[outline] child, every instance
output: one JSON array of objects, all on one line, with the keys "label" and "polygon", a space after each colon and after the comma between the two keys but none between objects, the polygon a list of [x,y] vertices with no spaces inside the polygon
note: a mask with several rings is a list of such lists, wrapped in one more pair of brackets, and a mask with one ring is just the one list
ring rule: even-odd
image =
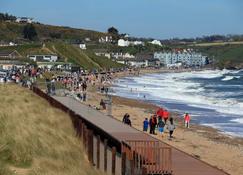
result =
[{"label": "child", "polygon": [[148,118],[144,118],[146,119],[143,121],[143,131],[146,132],[147,132],[149,123]]},{"label": "child", "polygon": [[170,118],[169,121],[167,128],[169,131],[169,139],[173,138],[173,136],[172,136],[175,129],[175,124],[174,126],[173,118]]},{"label": "child", "polygon": [[158,121],[158,129],[161,136],[163,137],[163,133],[165,124],[162,118],[159,118]]}]

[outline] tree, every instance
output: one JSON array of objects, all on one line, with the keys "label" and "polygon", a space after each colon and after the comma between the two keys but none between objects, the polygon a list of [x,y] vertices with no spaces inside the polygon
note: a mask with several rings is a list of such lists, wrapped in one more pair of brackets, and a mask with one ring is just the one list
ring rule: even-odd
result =
[{"label": "tree", "polygon": [[108,27],[108,33],[113,35],[118,36],[119,35],[119,31],[114,27],[110,27],[109,29]]},{"label": "tree", "polygon": [[31,40],[33,40],[37,37],[37,33],[35,28],[33,24],[29,24],[25,25],[23,32],[24,38]]},{"label": "tree", "polygon": [[7,13],[3,14],[5,13],[0,13],[0,21],[8,21],[6,20],[15,21],[16,19],[16,17],[12,15],[10,15]]}]

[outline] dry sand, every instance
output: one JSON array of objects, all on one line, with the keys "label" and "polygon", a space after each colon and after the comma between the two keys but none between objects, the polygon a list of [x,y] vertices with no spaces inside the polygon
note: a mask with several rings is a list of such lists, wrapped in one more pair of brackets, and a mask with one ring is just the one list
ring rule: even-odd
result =
[{"label": "dry sand", "polygon": [[[208,127],[200,126],[195,124],[191,124],[191,128],[189,129],[184,128],[183,123],[181,117],[176,114],[171,114],[175,119],[177,127],[174,133],[174,140],[168,140],[168,134],[169,133],[165,132],[163,137],[156,135],[154,136],[167,143],[197,158],[221,169],[230,174],[235,175],[243,175],[243,139],[235,137],[228,136],[220,133],[215,129]],[[129,113],[130,114],[133,127],[142,130],[142,123],[145,117],[149,118],[151,114],[153,114],[158,107],[152,104],[150,104],[140,101],[134,100],[113,96],[112,99],[113,103],[112,108],[112,114],[116,119],[122,120],[124,113]],[[99,107],[99,103],[101,98],[106,99],[104,95],[97,92],[95,87],[90,87],[88,94],[88,100],[86,104]],[[158,70],[147,70],[143,71],[140,71],[140,73],[151,73],[158,72]],[[120,73],[114,76],[115,77],[127,76],[129,73]],[[134,76],[135,74],[131,73],[129,74]],[[103,110],[104,114],[107,111]]]}]

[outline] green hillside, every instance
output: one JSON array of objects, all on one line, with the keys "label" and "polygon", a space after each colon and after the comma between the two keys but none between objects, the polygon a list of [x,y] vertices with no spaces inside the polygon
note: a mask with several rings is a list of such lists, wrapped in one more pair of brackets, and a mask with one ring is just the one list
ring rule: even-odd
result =
[{"label": "green hillside", "polygon": [[85,69],[99,69],[116,68],[124,66],[115,62],[105,57],[96,56],[91,50],[87,51],[84,51],[77,47],[76,46],[59,41],[60,42],[48,42],[42,45],[43,44],[35,43],[31,44],[27,44],[11,47],[0,47],[0,50],[17,50],[23,57],[27,57],[27,55],[34,54],[57,54],[61,59],[61,61],[70,62],[79,65]]},{"label": "green hillside", "polygon": [[208,55],[210,57],[215,59],[216,63],[215,62],[216,66],[217,66],[221,68],[229,68],[234,67],[239,68],[243,68],[243,45],[241,44],[237,45],[230,45],[214,46],[196,47],[196,49],[197,49],[203,53]]},{"label": "green hillside", "polygon": [[[56,39],[61,40],[71,41],[74,40],[84,40],[85,38],[89,38],[93,41],[97,41],[101,36],[108,35],[105,33],[88,30],[80,29],[76,29],[68,27],[56,26],[40,24],[33,24],[37,32],[38,36],[38,40],[43,41]],[[0,40],[11,41],[22,41],[22,42],[26,41],[23,37],[23,32],[24,26],[27,24],[23,24],[12,22],[0,21]]]}]

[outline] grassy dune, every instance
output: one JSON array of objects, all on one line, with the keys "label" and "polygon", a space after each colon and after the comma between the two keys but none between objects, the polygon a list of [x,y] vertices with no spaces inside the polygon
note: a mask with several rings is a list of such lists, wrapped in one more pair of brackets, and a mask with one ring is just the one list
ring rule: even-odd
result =
[{"label": "grassy dune", "polygon": [[13,175],[11,174],[23,175],[27,174],[32,175],[39,175],[43,174],[48,175],[94,175],[101,174],[89,166],[79,139],[77,139],[70,120],[68,116],[60,110],[50,107],[48,103],[28,90],[15,85],[6,85],[0,84],[0,147],[0,175]]}]

